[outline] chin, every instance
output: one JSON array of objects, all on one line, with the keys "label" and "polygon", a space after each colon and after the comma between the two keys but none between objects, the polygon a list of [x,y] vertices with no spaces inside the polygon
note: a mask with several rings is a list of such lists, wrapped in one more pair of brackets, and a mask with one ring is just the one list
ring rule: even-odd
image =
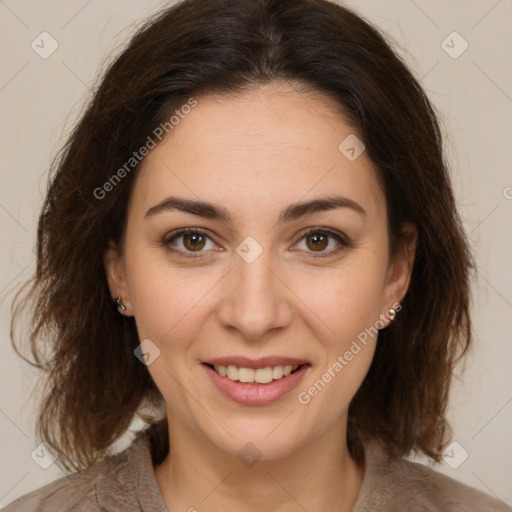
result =
[{"label": "chin", "polygon": [[266,419],[261,418],[245,419],[238,421],[230,421],[229,434],[222,430],[205,434],[217,448],[231,457],[236,458],[249,467],[255,461],[270,461],[282,459],[292,454],[306,442],[304,427],[300,428],[296,425],[287,424],[287,419],[280,425],[286,414],[279,418],[274,417]]}]

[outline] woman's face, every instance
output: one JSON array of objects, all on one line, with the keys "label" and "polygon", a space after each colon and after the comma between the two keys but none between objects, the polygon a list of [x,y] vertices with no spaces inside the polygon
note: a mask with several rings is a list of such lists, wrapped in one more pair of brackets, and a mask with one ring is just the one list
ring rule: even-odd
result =
[{"label": "woman's face", "polygon": [[[111,293],[122,297],[129,314],[133,314],[143,346],[150,373],[165,399],[172,434],[194,436],[208,446],[234,456],[249,442],[256,446],[260,456],[269,460],[287,455],[330,431],[345,434],[348,406],[369,369],[376,342],[375,330],[388,324],[386,311],[401,300],[407,288],[411,265],[408,258],[399,254],[390,261],[385,199],[372,164],[357,137],[329,100],[274,84],[235,96],[198,96],[197,105],[181,118],[163,142],[150,152],[143,162],[132,192],[122,255],[111,247],[106,258]],[[186,227],[200,233],[177,234]]]}]

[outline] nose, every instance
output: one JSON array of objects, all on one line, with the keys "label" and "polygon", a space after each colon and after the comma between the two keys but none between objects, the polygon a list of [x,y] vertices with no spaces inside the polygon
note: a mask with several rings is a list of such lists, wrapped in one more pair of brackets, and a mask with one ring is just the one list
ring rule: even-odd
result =
[{"label": "nose", "polygon": [[287,279],[279,275],[279,269],[272,265],[270,251],[264,251],[253,263],[248,263],[242,258],[235,254],[234,268],[226,276],[226,281],[222,288],[222,293],[217,312],[219,321],[224,328],[238,331],[242,337],[248,340],[256,341],[264,339],[289,325],[292,319],[293,309],[291,301],[293,295],[285,283]]}]

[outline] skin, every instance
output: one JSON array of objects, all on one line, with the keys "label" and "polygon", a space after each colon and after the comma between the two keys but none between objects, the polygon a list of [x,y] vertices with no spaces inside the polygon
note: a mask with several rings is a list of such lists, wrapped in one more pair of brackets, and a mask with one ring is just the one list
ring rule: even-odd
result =
[{"label": "skin", "polygon": [[[416,235],[410,228],[405,250],[390,257],[385,198],[372,163],[364,152],[352,163],[338,149],[339,143],[356,131],[345,121],[333,101],[312,91],[297,92],[288,85],[272,83],[235,95],[198,96],[198,104],[144,160],[131,193],[125,236],[119,248],[112,244],[104,256],[111,296],[121,296],[128,316],[134,314],[140,339],[151,339],[161,353],[147,368],[164,398],[169,424],[171,454],[154,471],[168,510],[199,510],[350,511],[357,498],[365,470],[350,457],[346,442],[347,411],[370,366],[377,340],[375,336],[306,406],[298,402],[298,393],[311,387],[350,346],[353,340],[403,298],[409,285]],[[238,355],[256,358],[272,355],[303,358],[312,365],[297,388],[279,401],[263,406],[240,405],[223,396],[213,385],[200,362],[216,357]],[[233,219],[231,223],[170,209],[145,219],[146,211],[170,195],[213,203],[228,209]],[[279,213],[290,204],[335,194],[354,200],[365,210],[364,215],[347,207],[318,212],[279,224]],[[204,230],[208,236],[197,259],[189,236],[179,237],[170,244],[181,254],[171,253],[162,241],[174,230],[189,227]],[[321,251],[303,233],[308,228],[329,228],[350,239],[351,247],[344,247],[332,236]],[[247,263],[235,250],[248,235],[254,238],[264,251],[253,263]],[[253,467],[246,467],[236,454],[248,441],[257,447],[262,457]]]}]

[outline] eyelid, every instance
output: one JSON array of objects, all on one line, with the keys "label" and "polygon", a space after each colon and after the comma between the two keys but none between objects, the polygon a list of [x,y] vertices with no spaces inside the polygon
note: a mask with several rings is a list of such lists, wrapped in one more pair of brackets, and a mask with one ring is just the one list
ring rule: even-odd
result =
[{"label": "eyelid", "polygon": [[[329,228],[319,226],[308,228],[299,235],[299,238],[295,245],[311,234],[323,233],[338,241],[340,247],[326,251],[305,251],[317,257],[327,257],[339,252],[341,249],[353,247],[351,240],[345,234]],[[172,248],[170,242],[174,239],[187,234],[197,234],[203,236],[216,243],[210,235],[204,229],[187,227],[178,229],[165,236],[162,242],[165,248],[174,253],[185,254],[189,257],[204,257],[203,254],[210,251],[184,251],[180,249]]]},{"label": "eyelid", "polygon": [[207,251],[184,251],[180,249],[175,248],[171,246],[171,241],[176,238],[179,238],[184,235],[189,234],[197,234],[205,237],[215,243],[212,237],[204,230],[200,228],[192,228],[189,227],[185,228],[181,228],[171,232],[164,237],[162,241],[162,245],[169,251],[178,254],[182,255],[186,254],[186,257],[198,258],[202,258]]},{"label": "eyelid", "polygon": [[201,228],[195,228],[187,227],[185,228],[180,228],[170,232],[163,238],[163,242],[168,243],[174,238],[186,234],[197,234],[206,236],[211,239],[210,235],[206,231]]},{"label": "eyelid", "polygon": [[354,247],[353,242],[343,233],[333,229],[319,226],[315,227],[309,228],[300,235],[298,243],[302,240],[309,235],[320,233],[325,234],[337,240],[339,244],[339,246],[335,248],[328,251],[306,251],[314,256],[315,258],[322,257],[328,257],[337,254],[341,250]]}]

